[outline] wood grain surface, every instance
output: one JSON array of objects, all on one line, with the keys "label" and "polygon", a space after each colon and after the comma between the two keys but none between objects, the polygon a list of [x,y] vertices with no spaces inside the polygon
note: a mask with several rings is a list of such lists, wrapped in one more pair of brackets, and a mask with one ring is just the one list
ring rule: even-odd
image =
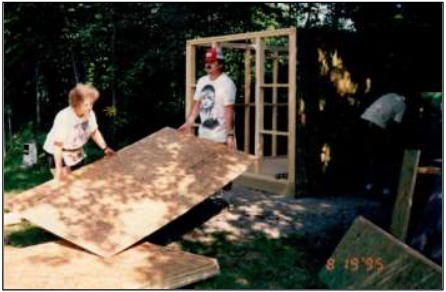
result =
[{"label": "wood grain surface", "polygon": [[242,153],[231,153],[226,146],[185,134],[179,134],[175,129],[165,128],[119,151],[115,157],[102,159],[72,173],[67,181],[60,183],[52,180],[23,193],[5,203],[5,209],[14,212],[19,212],[23,218],[71,242],[96,254],[106,257],[111,256],[132,245],[189,210],[244,172],[252,161],[250,157]]},{"label": "wood grain surface", "polygon": [[5,248],[4,253],[4,289],[154,289],[171,289],[183,286],[213,276],[219,272],[218,264],[215,259],[166,248],[147,243],[142,244],[127,250],[110,258],[103,258],[83,250],[65,241],[40,244],[24,248]]}]

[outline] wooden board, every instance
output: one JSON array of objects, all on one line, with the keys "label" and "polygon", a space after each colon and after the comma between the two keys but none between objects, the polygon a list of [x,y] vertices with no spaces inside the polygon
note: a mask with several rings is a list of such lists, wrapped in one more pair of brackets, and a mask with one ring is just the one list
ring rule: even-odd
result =
[{"label": "wooden board", "polygon": [[212,276],[219,273],[219,266],[215,259],[166,248],[147,243],[142,244],[132,248],[110,258],[101,258],[66,242],[61,241],[42,244],[24,248],[7,248],[4,252],[4,289],[143,289],[174,289]]},{"label": "wooden board", "polygon": [[428,259],[421,254],[364,218],[359,216],[344,237],[320,273],[320,278],[332,289],[371,289],[375,290],[386,289],[398,289],[402,290],[415,289],[442,289],[442,268]]},{"label": "wooden board", "polygon": [[8,226],[15,225],[19,224],[23,222],[23,219],[21,215],[17,213],[5,213],[3,216],[3,226]]},{"label": "wooden board", "polygon": [[420,174],[437,175],[442,175],[442,169],[441,167],[427,166],[421,166],[423,167],[418,167],[418,169],[417,173]]},{"label": "wooden board", "polygon": [[392,220],[390,230],[392,234],[404,242],[407,236],[410,217],[412,209],[413,198],[418,170],[418,166],[421,152],[420,150],[405,150],[404,156],[401,170],[397,195],[392,216]]},{"label": "wooden board", "polygon": [[69,180],[61,184],[51,181],[30,190],[17,196],[16,200],[8,201],[6,208],[15,212],[20,212],[23,218],[47,230],[96,254],[107,257],[115,254],[130,246],[176,218],[218,190],[244,172],[252,159],[243,153],[231,153],[226,146],[185,134],[180,134],[174,129],[166,128],[119,151],[117,157],[101,160],[73,172]]},{"label": "wooden board", "polygon": [[249,187],[258,190],[266,191],[273,194],[283,196],[291,196],[292,194],[287,192],[289,185],[287,181],[283,180],[278,180],[269,176],[260,174],[255,174],[246,172],[235,180],[235,185],[240,185]]},{"label": "wooden board", "polygon": [[257,38],[278,37],[283,37],[287,36],[291,32],[295,31],[294,27],[290,28],[280,29],[272,30],[274,29],[255,32],[243,33],[220,36],[193,39],[187,41],[187,45],[192,45],[209,44],[215,42],[219,43],[222,42],[227,42],[244,40],[248,40]]}]

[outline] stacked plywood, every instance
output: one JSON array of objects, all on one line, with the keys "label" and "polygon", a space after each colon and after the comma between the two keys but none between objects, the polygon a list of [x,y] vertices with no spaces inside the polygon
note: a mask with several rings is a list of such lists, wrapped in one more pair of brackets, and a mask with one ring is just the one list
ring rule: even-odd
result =
[{"label": "stacked plywood", "polygon": [[[74,172],[68,180],[62,183],[50,181],[32,189],[7,202],[5,208],[15,213],[19,213],[21,217],[97,255],[107,258],[121,252],[184,213],[192,207],[202,201],[246,170],[251,160],[247,155],[228,151],[227,147],[189,135],[180,134],[175,130],[166,128],[118,152],[116,157],[101,160]],[[10,276],[9,266],[24,259],[18,256],[18,251],[14,250],[14,256],[6,255],[9,259],[9,265],[5,264],[6,274]],[[95,262],[94,268],[100,270],[101,265],[96,262],[100,258],[89,258],[85,260]],[[149,282],[141,281],[139,287],[155,287]],[[56,253],[61,251],[61,247],[52,245]],[[25,258],[28,251],[20,249],[20,253]],[[60,284],[71,285],[69,281],[61,281]],[[129,250],[119,255],[127,255]],[[154,269],[158,269],[159,265],[153,265]],[[172,282],[172,287],[179,285]],[[65,286],[57,288],[71,288]],[[192,257],[189,263],[193,264]]]},{"label": "stacked plywood", "polygon": [[110,258],[103,258],[80,249],[66,242],[51,242],[37,245],[22,249],[6,249],[4,256],[4,288],[9,289],[59,289],[63,288],[74,289],[136,289],[149,288],[153,289],[176,288],[208,277],[218,273],[218,265],[215,259],[200,256],[180,251],[173,250],[147,243],[139,245]]}]

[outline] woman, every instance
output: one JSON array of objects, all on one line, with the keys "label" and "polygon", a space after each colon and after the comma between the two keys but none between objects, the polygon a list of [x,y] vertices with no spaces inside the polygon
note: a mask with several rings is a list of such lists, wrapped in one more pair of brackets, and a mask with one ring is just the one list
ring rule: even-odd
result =
[{"label": "woman", "polygon": [[97,145],[103,150],[106,156],[114,155],[114,151],[108,147],[103,137],[98,128],[94,111],[92,109],[93,105],[99,97],[99,93],[97,89],[89,84],[84,84],[78,83],[69,93],[69,106],[58,112],[55,118],[53,126],[47,137],[43,148],[47,154],[50,167],[55,179],[62,180],[72,171],[82,166],[86,156],[83,149],[83,145],[86,144],[90,137],[94,140]]}]

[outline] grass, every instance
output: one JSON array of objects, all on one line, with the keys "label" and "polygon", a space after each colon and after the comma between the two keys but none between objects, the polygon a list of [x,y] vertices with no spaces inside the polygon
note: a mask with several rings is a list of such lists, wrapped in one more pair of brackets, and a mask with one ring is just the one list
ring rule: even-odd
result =
[{"label": "grass", "polygon": [[27,130],[6,140],[6,154],[4,157],[4,163],[3,167],[4,171],[4,190],[6,195],[15,194],[51,179],[51,175],[45,162],[45,158],[40,148],[37,153],[40,153],[37,164],[30,168],[21,168],[23,145],[28,142],[35,141],[42,146],[43,134],[34,134],[31,130]]},{"label": "grass", "polygon": [[182,240],[180,243],[183,250],[211,257],[217,258],[220,266],[220,274],[207,280],[185,287],[187,289],[322,289],[327,288],[318,279],[318,274],[323,264],[323,259],[312,252],[303,238],[297,237],[292,237],[277,239],[270,239],[260,235],[253,239],[241,242],[229,242],[223,234],[215,234],[215,241],[211,244],[207,244]]},{"label": "grass", "polygon": [[[212,243],[205,243],[197,241],[180,240],[179,243],[184,251],[207,256],[217,258],[220,266],[220,274],[207,280],[187,286],[186,289],[322,289],[326,288],[318,279],[317,275],[323,264],[325,256],[311,249],[311,244],[306,242],[304,238],[298,236],[276,239],[270,239],[259,235],[253,239],[240,242],[232,242],[227,239],[224,233],[212,234],[215,239]],[[14,195],[48,180],[52,178],[45,159],[43,155],[40,156],[38,164],[30,168],[24,169],[20,167],[22,156],[22,145],[33,138],[41,145],[45,137],[44,133],[34,134],[28,131],[7,141],[6,156],[4,162],[4,190],[6,196]],[[19,225],[5,230],[5,244],[17,247],[24,247],[59,239],[52,234],[28,223],[23,223]],[[92,142],[85,148],[88,154],[87,163],[99,158],[102,154]],[[41,146],[38,152],[42,153]]]},{"label": "grass", "polygon": [[[13,195],[52,179],[52,175],[49,170],[47,161],[42,146],[46,137],[46,133],[40,132],[34,132],[31,130],[27,129],[11,138],[6,141],[6,155],[4,159],[4,189],[5,195]],[[34,141],[37,143],[38,153],[38,163],[29,168],[21,168],[23,145],[29,141]],[[96,160],[102,156],[102,152],[93,142],[89,142],[85,148],[87,154],[86,163],[90,163]]]}]

